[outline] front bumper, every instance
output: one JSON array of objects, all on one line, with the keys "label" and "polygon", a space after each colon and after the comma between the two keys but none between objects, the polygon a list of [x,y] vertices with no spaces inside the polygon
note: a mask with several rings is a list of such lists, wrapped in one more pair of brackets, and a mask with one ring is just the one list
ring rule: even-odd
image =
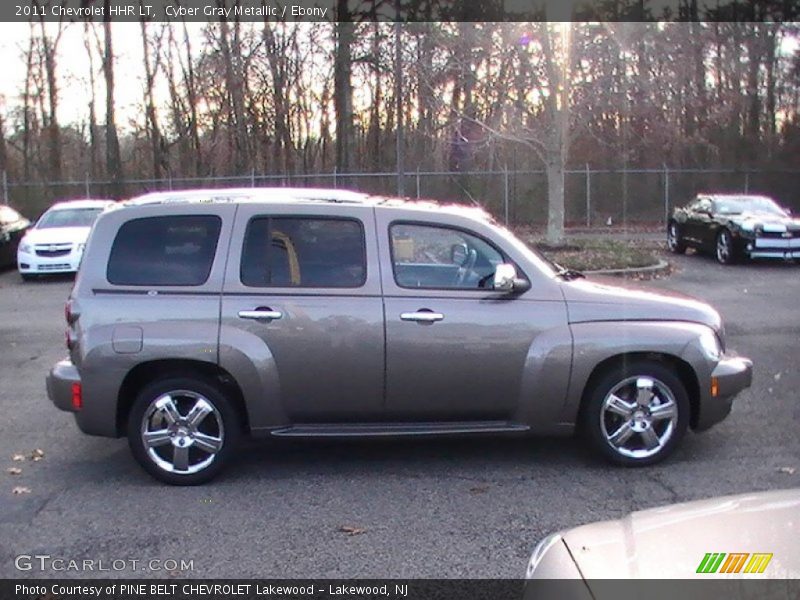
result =
[{"label": "front bumper", "polygon": [[66,254],[55,256],[39,256],[36,251],[30,252],[23,252],[18,250],[17,257],[17,266],[20,273],[29,274],[70,273],[77,272],[82,256],[82,251],[75,247]]},{"label": "front bumper", "polygon": [[709,386],[709,391],[701,405],[695,429],[700,431],[704,430],[721,421],[730,413],[734,397],[740,392],[750,386],[752,382],[752,360],[742,357],[723,357],[712,371]]},{"label": "front bumper", "polygon": [[752,238],[743,238],[740,243],[742,251],[751,258],[768,258],[788,260],[796,259],[800,259],[800,237],[785,238],[767,237],[756,237]]},{"label": "front bumper", "polygon": [[47,393],[49,398],[57,408],[64,411],[73,412],[77,412],[72,403],[72,386],[76,383],[80,384],[81,379],[77,369],[70,360],[66,359],[56,363],[48,374],[46,378]]}]

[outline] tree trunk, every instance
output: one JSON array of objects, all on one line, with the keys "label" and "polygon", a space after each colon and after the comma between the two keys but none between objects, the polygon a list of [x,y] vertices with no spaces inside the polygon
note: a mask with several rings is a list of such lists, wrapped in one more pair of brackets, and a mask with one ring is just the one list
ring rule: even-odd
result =
[{"label": "tree trunk", "polygon": [[[103,23],[104,29],[104,45],[103,66],[106,88],[106,169],[111,182],[111,194],[118,199],[123,196],[122,182],[123,176],[119,142],[115,119],[115,100],[114,61],[112,33],[110,19],[106,18]],[[104,5],[105,14],[109,16],[111,0],[105,0]]]},{"label": "tree trunk", "polygon": [[[40,17],[40,33],[47,85],[48,103],[47,138],[49,170],[49,180],[58,182],[62,181],[62,164],[60,130],[58,118],[58,95],[56,65],[56,56],[59,34],[54,41],[46,34],[44,17]],[[53,194],[57,196],[61,192],[57,189],[53,189]]]},{"label": "tree trunk", "polygon": [[87,54],[88,62],[89,86],[88,121],[89,135],[89,146],[88,177],[95,180],[98,176],[98,151],[96,105],[95,73],[94,60],[94,55],[90,37],[90,29],[94,25],[88,21],[84,21],[84,46]]},{"label": "tree trunk", "polygon": [[[231,43],[228,21],[224,18],[220,18],[221,50],[224,63],[226,87],[230,95],[232,124],[234,141],[234,166],[235,174],[240,175],[247,173],[253,166],[250,145],[245,117],[244,87],[244,74],[241,67],[240,52],[236,39]],[[234,21],[234,38],[238,37],[236,30],[240,27],[238,21]]]},{"label": "tree trunk", "polygon": [[349,173],[353,167],[352,151],[354,131],[353,121],[352,86],[352,58],[351,49],[354,42],[354,25],[351,21],[347,0],[337,0],[337,17],[338,21],[335,26],[336,40],[334,63],[334,105],[336,120],[336,133],[335,158],[337,173]]},{"label": "tree trunk", "polygon": [[546,162],[546,172],[548,188],[548,210],[547,233],[547,241],[552,244],[559,244],[563,242],[564,236],[565,205],[564,164],[559,154]]},{"label": "tree trunk", "polygon": [[143,17],[140,21],[145,78],[144,97],[146,125],[150,140],[153,178],[157,180],[162,179],[164,172],[167,168],[165,152],[166,144],[160,130],[154,96],[154,87],[156,75],[159,69],[161,46],[161,36],[157,39],[155,52],[154,63],[151,62],[151,53],[146,21]]}]

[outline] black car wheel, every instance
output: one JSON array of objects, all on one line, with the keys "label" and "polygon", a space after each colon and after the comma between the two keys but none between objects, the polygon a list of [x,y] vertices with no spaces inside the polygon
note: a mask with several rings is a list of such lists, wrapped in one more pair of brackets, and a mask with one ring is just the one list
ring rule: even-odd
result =
[{"label": "black car wheel", "polygon": [[685,253],[687,247],[685,241],[684,242],[678,223],[673,221],[668,225],[668,235],[667,240],[670,251],[677,254],[681,254]]},{"label": "black car wheel", "polygon": [[210,382],[188,377],[171,377],[158,380],[144,387],[135,400],[129,417],[127,430],[129,445],[135,458],[150,475],[163,482],[174,485],[195,485],[207,482],[219,473],[236,446],[241,428],[237,413],[220,389]]},{"label": "black car wheel", "polygon": [[737,261],[737,257],[730,231],[726,229],[721,229],[717,236],[716,243],[716,256],[717,260],[720,264],[727,265],[735,264]]},{"label": "black car wheel", "polygon": [[620,366],[598,379],[589,390],[582,416],[582,430],[591,445],[611,462],[628,467],[645,466],[661,461],[674,451],[687,429],[689,420],[690,406],[686,389],[673,370],[660,363],[651,361],[640,361]]}]

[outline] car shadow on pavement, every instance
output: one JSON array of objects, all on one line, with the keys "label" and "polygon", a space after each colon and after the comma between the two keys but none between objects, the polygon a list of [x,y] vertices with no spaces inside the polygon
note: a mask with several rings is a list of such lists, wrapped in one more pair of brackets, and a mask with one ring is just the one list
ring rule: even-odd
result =
[{"label": "car shadow on pavement", "polygon": [[409,475],[418,470],[421,477],[437,473],[444,477],[453,472],[472,471],[479,475],[487,471],[522,469],[526,470],[536,465],[549,469],[575,468],[587,462],[582,446],[569,437],[555,438],[461,438],[377,440],[246,440],[230,463],[229,476],[223,476],[226,481],[251,478],[288,479],[310,475],[321,476],[380,476],[385,473],[401,471]]}]

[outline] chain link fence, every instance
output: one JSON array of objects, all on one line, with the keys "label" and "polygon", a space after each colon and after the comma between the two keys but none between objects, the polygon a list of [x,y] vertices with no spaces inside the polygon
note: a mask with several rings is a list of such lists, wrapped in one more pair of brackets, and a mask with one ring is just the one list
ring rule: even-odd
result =
[{"label": "chain link fence", "polygon": [[[30,217],[36,217],[54,202],[62,199],[95,198],[126,198],[153,191],[233,187],[319,187],[352,189],[371,193],[394,195],[401,189],[406,197],[481,205],[500,220],[515,226],[537,226],[547,222],[547,182],[545,172],[534,170],[493,170],[468,172],[420,171],[407,173],[401,178],[395,173],[322,173],[298,175],[261,175],[254,172],[241,176],[195,178],[131,179],[115,184],[109,181],[17,182],[3,175],[2,190],[4,201]],[[660,169],[633,169],[623,170],[595,169],[587,165],[582,169],[570,169],[565,172],[565,217],[568,227],[589,227],[637,224],[663,224],[673,208],[684,204],[699,192],[767,194],[794,211],[800,209],[800,170],[673,169],[665,166]]]}]

